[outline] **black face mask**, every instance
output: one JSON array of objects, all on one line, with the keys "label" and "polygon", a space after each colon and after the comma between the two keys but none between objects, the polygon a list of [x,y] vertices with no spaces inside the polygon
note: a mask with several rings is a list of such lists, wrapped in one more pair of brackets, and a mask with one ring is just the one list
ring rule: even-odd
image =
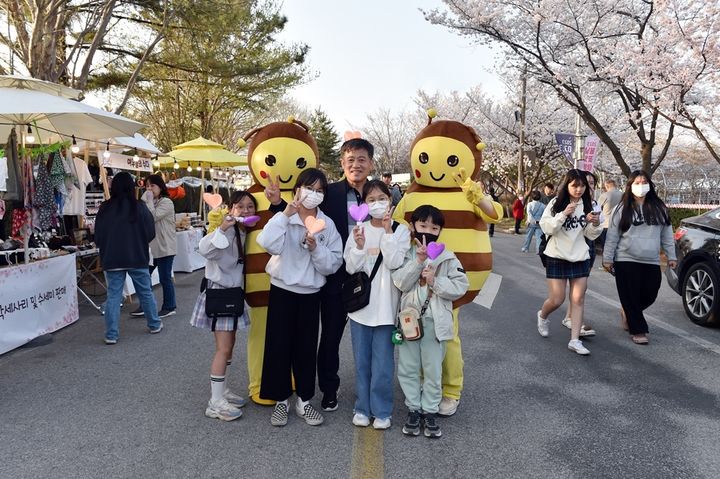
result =
[{"label": "black face mask", "polygon": [[414,238],[416,238],[422,245],[423,239],[424,237],[425,241],[425,244],[428,245],[432,242],[436,242],[439,236],[431,233],[420,233],[416,231],[414,233]]}]

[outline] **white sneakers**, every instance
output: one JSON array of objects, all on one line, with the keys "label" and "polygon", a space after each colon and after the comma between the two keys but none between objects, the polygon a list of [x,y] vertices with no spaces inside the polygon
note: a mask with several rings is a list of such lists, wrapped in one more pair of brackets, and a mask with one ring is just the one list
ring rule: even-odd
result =
[{"label": "white sneakers", "polygon": [[537,312],[537,327],[539,334],[543,337],[549,337],[549,320],[541,317],[541,310]]},{"label": "white sneakers", "polygon": [[589,355],[590,351],[586,348],[584,346],[581,340],[577,339],[579,340],[571,340],[568,344],[568,349],[575,352],[580,355]]},{"label": "white sneakers", "polygon": [[[590,337],[596,335],[596,331],[591,327],[585,324],[583,324],[580,331],[580,337]],[[563,319],[562,324],[569,329],[571,329],[571,318],[567,317]]]},{"label": "white sneakers", "polygon": [[455,414],[458,408],[460,400],[447,397],[443,396],[441,400],[437,414],[441,416],[449,417]]},{"label": "white sneakers", "polygon": [[[360,427],[366,427],[370,425],[370,418],[360,413],[355,413],[353,417],[352,422],[355,426]],[[372,425],[374,429],[379,430],[384,430],[390,428],[391,424],[391,418],[380,419],[382,418],[375,418]]]},{"label": "white sneakers", "polygon": [[369,426],[370,422],[370,418],[360,413],[355,413],[353,417],[352,422],[355,426],[361,427],[365,427]]},{"label": "white sneakers", "polygon": [[206,417],[220,419],[224,421],[231,421],[237,419],[242,416],[242,411],[238,408],[232,405],[224,398],[216,401],[209,401],[205,412]]}]

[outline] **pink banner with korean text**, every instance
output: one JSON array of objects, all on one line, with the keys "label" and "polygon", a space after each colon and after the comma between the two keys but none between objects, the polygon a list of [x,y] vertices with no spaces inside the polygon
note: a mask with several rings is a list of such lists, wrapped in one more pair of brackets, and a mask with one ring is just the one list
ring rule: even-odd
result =
[{"label": "pink banner with korean text", "polygon": [[583,155],[583,160],[579,164],[579,168],[586,171],[592,172],[594,168],[594,165],[600,145],[600,139],[596,136],[588,136],[585,140]]}]

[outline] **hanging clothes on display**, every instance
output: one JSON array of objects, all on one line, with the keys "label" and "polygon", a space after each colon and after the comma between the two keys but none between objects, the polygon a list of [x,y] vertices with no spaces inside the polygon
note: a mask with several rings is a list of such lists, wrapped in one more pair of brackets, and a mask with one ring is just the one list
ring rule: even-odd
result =
[{"label": "hanging clothes on display", "polygon": [[69,187],[69,197],[65,203],[63,210],[63,215],[85,215],[85,202],[87,185],[92,184],[93,180],[86,162],[76,157],[71,158],[77,174],[77,181],[79,188],[73,185]]},{"label": "hanging clothes on display", "polygon": [[5,150],[5,154],[7,158],[8,176],[6,183],[6,191],[4,198],[6,201],[11,200],[21,201],[24,197],[22,168],[20,167],[21,163],[19,159],[17,147],[17,137],[14,128],[9,136]]},{"label": "hanging clothes on display", "polygon": [[56,206],[56,211],[61,211],[68,195],[68,192],[65,185],[66,173],[61,156],[59,152],[52,152],[49,156],[47,167],[50,177],[50,182],[54,191],[53,194]]},{"label": "hanging clothes on display", "polygon": [[35,189],[32,198],[33,215],[37,214],[37,222],[36,226],[43,230],[49,230],[53,225],[53,220],[56,213],[56,207],[53,195],[53,189],[44,154],[40,154],[35,162],[37,165],[37,175],[35,179]]}]

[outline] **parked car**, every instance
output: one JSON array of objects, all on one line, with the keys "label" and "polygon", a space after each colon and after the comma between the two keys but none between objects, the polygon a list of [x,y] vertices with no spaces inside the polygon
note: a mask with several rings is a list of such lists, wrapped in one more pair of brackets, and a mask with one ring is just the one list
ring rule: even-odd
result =
[{"label": "parked car", "polygon": [[675,270],[666,271],[668,283],[682,298],[684,309],[690,320],[701,326],[720,326],[720,207],[698,216],[683,219],[674,234],[676,251],[678,260]]}]

